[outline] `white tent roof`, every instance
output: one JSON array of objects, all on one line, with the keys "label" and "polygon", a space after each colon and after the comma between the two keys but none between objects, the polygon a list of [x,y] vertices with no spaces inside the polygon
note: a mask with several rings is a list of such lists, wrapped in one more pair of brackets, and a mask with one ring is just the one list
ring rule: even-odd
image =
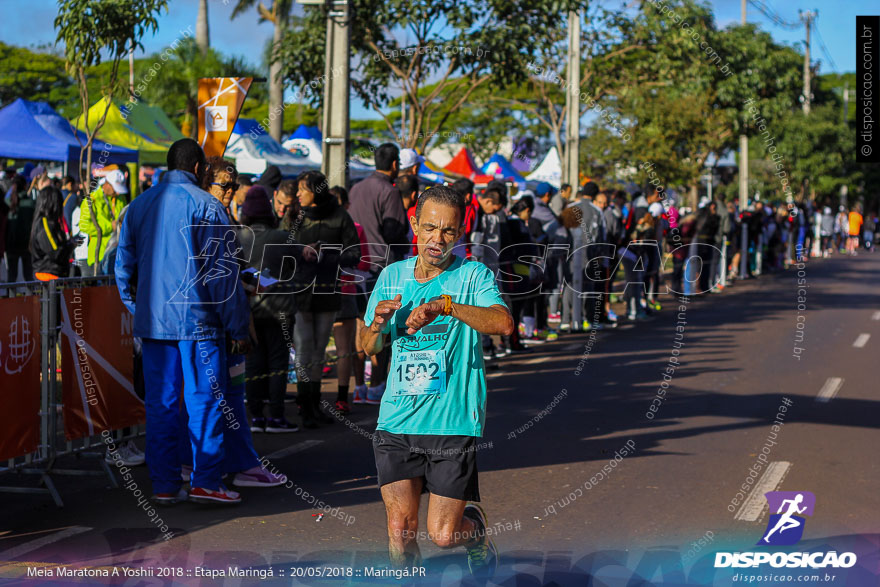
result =
[{"label": "white tent roof", "polygon": [[[298,137],[300,138],[290,138],[283,143],[283,148],[302,166],[309,169],[320,170],[323,162],[322,147],[320,142],[312,138]],[[349,176],[354,179],[362,178],[371,174],[375,168],[354,158],[349,160]]]},{"label": "white tent roof", "polygon": [[320,169],[322,162],[322,150],[320,142],[312,138],[291,138],[283,142],[283,148],[289,152],[294,157],[301,162],[302,165],[315,169]]},{"label": "white tent roof", "polygon": [[295,157],[260,127],[256,122],[245,119],[239,119],[230,137],[224,156],[234,159],[239,173],[254,174],[260,174],[270,165],[276,165],[283,175],[294,175],[316,167],[305,164],[302,158]]},{"label": "white tent roof", "polygon": [[525,177],[528,182],[546,182],[558,189],[561,187],[561,161],[556,147],[552,147],[544,159],[534,171]]}]

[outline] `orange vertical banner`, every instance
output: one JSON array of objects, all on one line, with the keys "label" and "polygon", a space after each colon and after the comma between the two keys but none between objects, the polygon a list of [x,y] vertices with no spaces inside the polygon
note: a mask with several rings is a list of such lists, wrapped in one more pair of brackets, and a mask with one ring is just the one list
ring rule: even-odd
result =
[{"label": "orange vertical banner", "polygon": [[216,156],[222,156],[252,82],[254,78],[200,78],[198,88],[198,141],[205,153],[206,157]]},{"label": "orange vertical banner", "polygon": [[40,429],[41,371],[40,299],[35,296],[0,299],[0,458],[0,461],[34,452],[38,449]]}]

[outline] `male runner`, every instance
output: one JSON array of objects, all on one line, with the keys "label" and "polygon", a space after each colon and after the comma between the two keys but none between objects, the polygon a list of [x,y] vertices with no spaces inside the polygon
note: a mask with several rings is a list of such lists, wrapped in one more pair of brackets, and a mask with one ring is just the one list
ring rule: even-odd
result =
[{"label": "male runner", "polygon": [[368,304],[361,340],[364,350],[372,356],[380,351],[390,337],[392,358],[373,445],[382,497],[386,507],[391,564],[410,567],[421,561],[417,538],[420,493],[429,491],[428,535],[440,548],[466,547],[470,572],[479,577],[491,577],[497,566],[497,551],[486,535],[487,520],[479,502],[475,448],[476,438],[482,436],[486,410],[486,388],[480,334],[510,335],[514,326],[511,314],[503,301],[492,272],[482,263],[464,260],[451,252],[463,232],[465,202],[453,189],[439,185],[422,193],[410,222],[417,238],[418,256],[386,266],[379,277]]}]

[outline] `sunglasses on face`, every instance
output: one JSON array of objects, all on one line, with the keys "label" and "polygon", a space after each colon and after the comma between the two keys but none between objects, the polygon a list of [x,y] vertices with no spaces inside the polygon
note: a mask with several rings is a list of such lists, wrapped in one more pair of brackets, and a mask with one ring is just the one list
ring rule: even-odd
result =
[{"label": "sunglasses on face", "polygon": [[223,192],[230,190],[235,191],[239,188],[238,184],[229,182],[225,183],[217,183],[215,182],[210,185],[220,187]]}]

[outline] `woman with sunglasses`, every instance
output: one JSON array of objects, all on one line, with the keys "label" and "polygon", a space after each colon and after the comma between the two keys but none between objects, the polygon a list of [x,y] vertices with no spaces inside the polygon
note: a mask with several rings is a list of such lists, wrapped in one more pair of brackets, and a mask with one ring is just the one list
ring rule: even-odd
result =
[{"label": "woman with sunglasses", "polygon": [[212,156],[206,160],[207,167],[207,171],[204,178],[202,188],[216,198],[221,201],[232,219],[230,204],[238,188],[237,180],[238,178],[238,173],[234,164],[226,160],[220,156]]}]

